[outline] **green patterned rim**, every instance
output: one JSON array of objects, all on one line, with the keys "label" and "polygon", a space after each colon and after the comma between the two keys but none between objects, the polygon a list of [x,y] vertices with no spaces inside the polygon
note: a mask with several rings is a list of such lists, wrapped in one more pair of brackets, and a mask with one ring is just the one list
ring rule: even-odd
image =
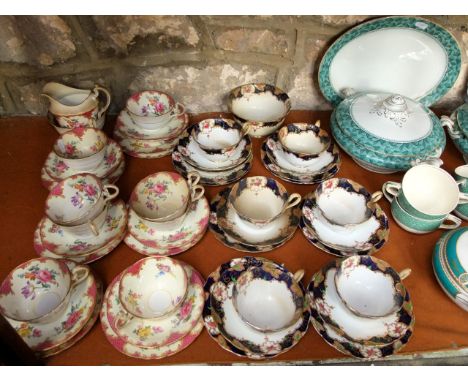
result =
[{"label": "green patterned rim", "polygon": [[458,125],[459,129],[462,131],[465,136],[466,139],[468,139],[468,104],[464,104],[457,109],[456,114],[456,118]]},{"label": "green patterned rim", "polygon": [[[412,17],[399,17],[395,16],[376,19],[359,25],[350,30],[337,39],[326,52],[321,62],[319,69],[319,85],[324,97],[335,106],[342,102],[343,98],[332,86],[329,72],[332,61],[340,50],[351,41],[360,36],[373,31],[386,28],[404,28],[411,29],[426,33],[436,40],[445,49],[448,59],[447,67],[443,77],[439,83],[425,95],[417,100],[422,104],[426,106],[430,106],[442,98],[453,85],[458,77],[461,66],[461,51],[455,38],[444,28],[432,22],[422,18]],[[423,23],[426,25],[425,29],[421,29],[418,23]]]}]

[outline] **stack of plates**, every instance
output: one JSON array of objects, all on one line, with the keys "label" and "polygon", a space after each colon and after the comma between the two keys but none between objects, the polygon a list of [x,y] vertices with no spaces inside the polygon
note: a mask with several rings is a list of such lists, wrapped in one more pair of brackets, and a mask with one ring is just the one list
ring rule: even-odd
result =
[{"label": "stack of plates", "polygon": [[103,226],[100,230],[97,236],[78,237],[64,230],[56,224],[51,221],[48,217],[44,217],[39,223],[34,233],[34,248],[38,256],[66,260],[71,260],[77,263],[87,264],[96,261],[109,253],[118,246],[125,236],[127,224],[127,210],[124,202],[120,200],[111,203],[107,209],[107,215]]},{"label": "stack of plates", "polygon": [[124,108],[119,114],[114,131],[114,137],[121,146],[126,154],[140,158],[158,158],[166,156],[170,154],[177,143],[180,135],[185,131],[189,121],[189,117],[187,113],[183,113],[180,109],[181,114],[168,121],[165,125],[154,128],[150,128],[137,124],[128,111]]},{"label": "stack of plates", "polygon": [[209,225],[211,230],[217,239],[228,247],[244,252],[255,253],[270,251],[281,246],[291,239],[297,228],[300,218],[301,211],[300,204],[289,209],[280,217],[260,228],[254,228],[242,221],[228,201],[228,197],[232,187],[227,187],[213,198],[210,204],[211,213]]},{"label": "stack of plates", "polygon": [[[7,320],[27,345],[35,352],[38,357],[45,358],[59,353],[71,347],[81,339],[91,330],[99,315],[103,296],[102,285],[100,281],[90,272],[86,280],[78,284],[76,288],[71,292],[71,297],[67,307],[60,317],[52,322],[45,324],[36,324],[28,322],[22,322],[6,318]],[[77,263],[68,260],[66,263],[69,269],[73,269]]]},{"label": "stack of plates", "polygon": [[[85,172],[92,174],[101,179],[104,184],[112,184],[116,182],[124,172],[125,166],[125,161],[122,149],[116,142],[111,139],[108,139],[108,143],[105,148],[106,152],[103,160],[95,170]],[[49,191],[60,181],[75,174],[84,172],[81,170],[71,168],[53,151],[51,151],[48,156],[41,170],[41,177],[42,183]]]},{"label": "stack of plates", "polygon": [[334,176],[339,170],[341,163],[340,155],[337,147],[332,141],[327,150],[321,153],[317,158],[306,161],[303,165],[298,165],[298,159],[294,162],[291,158],[291,154],[285,152],[279,140],[278,134],[276,132],[266,139],[261,148],[261,159],[266,168],[276,176],[288,182],[300,184],[312,184],[319,183]]},{"label": "stack of plates", "polygon": [[248,173],[252,165],[253,156],[251,139],[248,135],[244,136],[227,160],[216,162],[203,150],[195,140],[192,135],[193,126],[191,126],[185,134],[180,139],[172,154],[173,165],[178,172],[186,178],[189,172],[196,171],[200,176],[200,184],[215,186],[228,184],[236,181]]},{"label": "stack of plates", "polygon": [[156,319],[142,319],[135,316],[124,326],[116,327],[117,316],[123,309],[119,297],[119,287],[122,274],[118,274],[106,290],[100,316],[102,328],[107,339],[116,350],[130,357],[151,360],[165,358],[180,352],[194,342],[203,329],[202,315],[204,300],[203,286],[204,280],[200,273],[186,263],[182,263],[189,281],[185,299],[177,309],[166,316]]},{"label": "stack of plates", "polygon": [[408,341],[412,334],[415,320],[412,302],[408,292],[404,289],[404,299],[400,308],[394,313],[381,317],[364,317],[356,314],[348,308],[339,296],[335,284],[335,275],[340,266],[342,261],[359,261],[360,257],[355,256],[350,258],[332,261],[314,275],[308,289],[311,301],[311,322],[321,337],[330,345],[342,353],[358,358],[371,359],[376,359],[392,355],[401,349]]},{"label": "stack of plates", "polygon": [[[293,324],[279,331],[263,332],[255,329],[244,321],[233,306],[232,289],[237,279],[250,267],[261,266],[265,263],[269,263],[284,271],[285,267],[263,258],[246,257],[237,258],[223,264],[210,274],[206,281],[204,288],[205,292],[205,304],[203,312],[204,323],[211,337],[225,350],[234,354],[255,359],[266,359],[274,357],[289,350],[301,340],[308,328],[310,316],[307,293],[305,293],[306,299],[300,318]],[[302,284],[298,283],[302,289]]]}]

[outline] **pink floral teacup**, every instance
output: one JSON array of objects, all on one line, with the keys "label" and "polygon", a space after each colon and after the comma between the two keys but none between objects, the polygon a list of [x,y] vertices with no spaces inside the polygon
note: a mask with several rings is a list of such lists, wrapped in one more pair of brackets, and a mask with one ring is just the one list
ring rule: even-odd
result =
[{"label": "pink floral teacup", "polygon": [[45,258],[40,258],[27,261],[13,269],[0,286],[0,313],[13,320],[35,323],[48,323],[58,319],[68,305],[73,289],[87,278],[89,274],[89,267],[82,265],[77,265],[70,271],[64,261]]},{"label": "pink floral teacup", "polygon": [[158,172],[147,177],[140,181],[132,192],[129,203],[131,208],[142,218],[154,222],[160,222],[162,227],[167,225],[170,222],[176,225],[182,222],[192,203],[200,199],[204,194],[204,187],[198,184],[200,177],[196,172],[188,173],[188,180],[185,180],[180,174],[173,172]]},{"label": "pink floral teacup", "polygon": [[144,319],[155,319],[167,316],[173,311],[184,301],[188,287],[188,281],[186,273],[181,263],[168,257],[160,256],[156,256],[143,259],[135,263],[125,270],[120,278],[119,293],[119,299],[123,309],[118,315],[115,326],[122,327],[134,317],[138,317]]},{"label": "pink floral teacup", "polygon": [[58,138],[54,144],[53,149],[56,154],[60,157],[65,164],[69,167],[83,172],[96,169],[103,160],[106,152],[105,148],[107,144],[108,139],[105,133],[100,130],[92,128],[84,128],[80,127],[65,133]]},{"label": "pink floral teacup", "polygon": [[51,189],[46,201],[46,207],[45,212],[47,217],[57,224],[63,226],[76,226],[87,223],[92,224],[95,219],[100,215],[108,203],[118,195],[119,189],[114,185],[103,185],[101,181],[93,175],[89,174],[77,174],[60,181],[57,185]]},{"label": "pink floral teacup", "polygon": [[145,91],[133,94],[127,101],[126,108],[130,117],[136,124],[143,125],[144,129],[150,130],[162,127],[175,118],[185,113],[185,109],[183,105],[175,102],[175,100],[169,95],[160,91],[152,90],[150,91]]}]

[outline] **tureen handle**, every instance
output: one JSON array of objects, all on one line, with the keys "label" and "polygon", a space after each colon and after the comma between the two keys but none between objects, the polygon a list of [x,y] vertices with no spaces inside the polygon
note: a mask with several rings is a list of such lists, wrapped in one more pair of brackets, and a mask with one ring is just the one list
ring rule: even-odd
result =
[{"label": "tureen handle", "polygon": [[412,272],[413,271],[409,268],[406,268],[399,272],[400,279],[403,280],[407,278]]},{"label": "tureen handle", "polygon": [[444,115],[440,117],[441,125],[446,128],[449,135],[452,139],[459,139],[463,137],[463,133],[462,132],[455,128],[455,124],[454,121],[448,116]]}]

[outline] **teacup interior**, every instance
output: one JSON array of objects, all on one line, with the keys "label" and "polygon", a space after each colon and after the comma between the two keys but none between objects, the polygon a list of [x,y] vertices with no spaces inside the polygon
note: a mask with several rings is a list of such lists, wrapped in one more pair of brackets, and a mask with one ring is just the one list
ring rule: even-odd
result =
[{"label": "teacup interior", "polygon": [[203,129],[197,133],[196,139],[199,144],[210,149],[217,150],[228,148],[238,144],[242,137],[239,130],[235,129],[225,129],[219,126],[214,126],[208,129]]},{"label": "teacup interior", "polygon": [[286,283],[275,280],[268,281],[261,279],[253,279],[245,287],[241,288],[236,300],[237,308],[239,315],[252,325],[257,328],[265,330],[277,330],[289,325],[294,318],[296,309],[292,294],[287,287]]},{"label": "teacup interior", "polygon": [[251,219],[261,221],[270,219],[281,213],[284,205],[284,201],[280,196],[275,194],[273,190],[265,187],[256,189],[244,189],[235,199],[233,203],[234,208],[243,216],[248,217]]},{"label": "teacup interior", "polygon": [[367,206],[367,201],[364,195],[353,192],[350,192],[341,187],[337,187],[330,191],[322,192],[317,198],[317,204],[325,217],[332,222],[339,225],[356,224],[364,222],[369,216],[369,209]]},{"label": "teacup interior", "polygon": [[235,115],[247,121],[266,122],[272,122],[281,120],[288,113],[288,109],[284,101],[279,100],[277,97],[270,92],[265,92],[263,93],[255,93],[247,94],[240,98],[232,99],[232,106],[231,104],[232,111]]},{"label": "teacup interior", "polygon": [[327,144],[323,141],[312,131],[304,131],[299,133],[289,133],[284,135],[281,142],[287,149],[295,153],[302,154],[313,155],[317,155],[327,149]]},{"label": "teacup interior", "polygon": [[395,309],[395,301],[394,297],[397,292],[394,287],[394,281],[391,276],[378,271],[373,271],[364,266],[358,266],[354,268],[338,275],[335,280],[337,290],[346,305],[359,314],[366,316],[384,316],[392,313]]},{"label": "teacup interior", "polygon": [[458,203],[459,197],[459,189],[454,179],[446,172],[440,168],[427,165],[420,165],[414,167],[407,172],[404,177],[402,183],[402,188],[405,196],[411,205],[418,210],[429,215],[443,215],[449,213],[455,208]]}]

